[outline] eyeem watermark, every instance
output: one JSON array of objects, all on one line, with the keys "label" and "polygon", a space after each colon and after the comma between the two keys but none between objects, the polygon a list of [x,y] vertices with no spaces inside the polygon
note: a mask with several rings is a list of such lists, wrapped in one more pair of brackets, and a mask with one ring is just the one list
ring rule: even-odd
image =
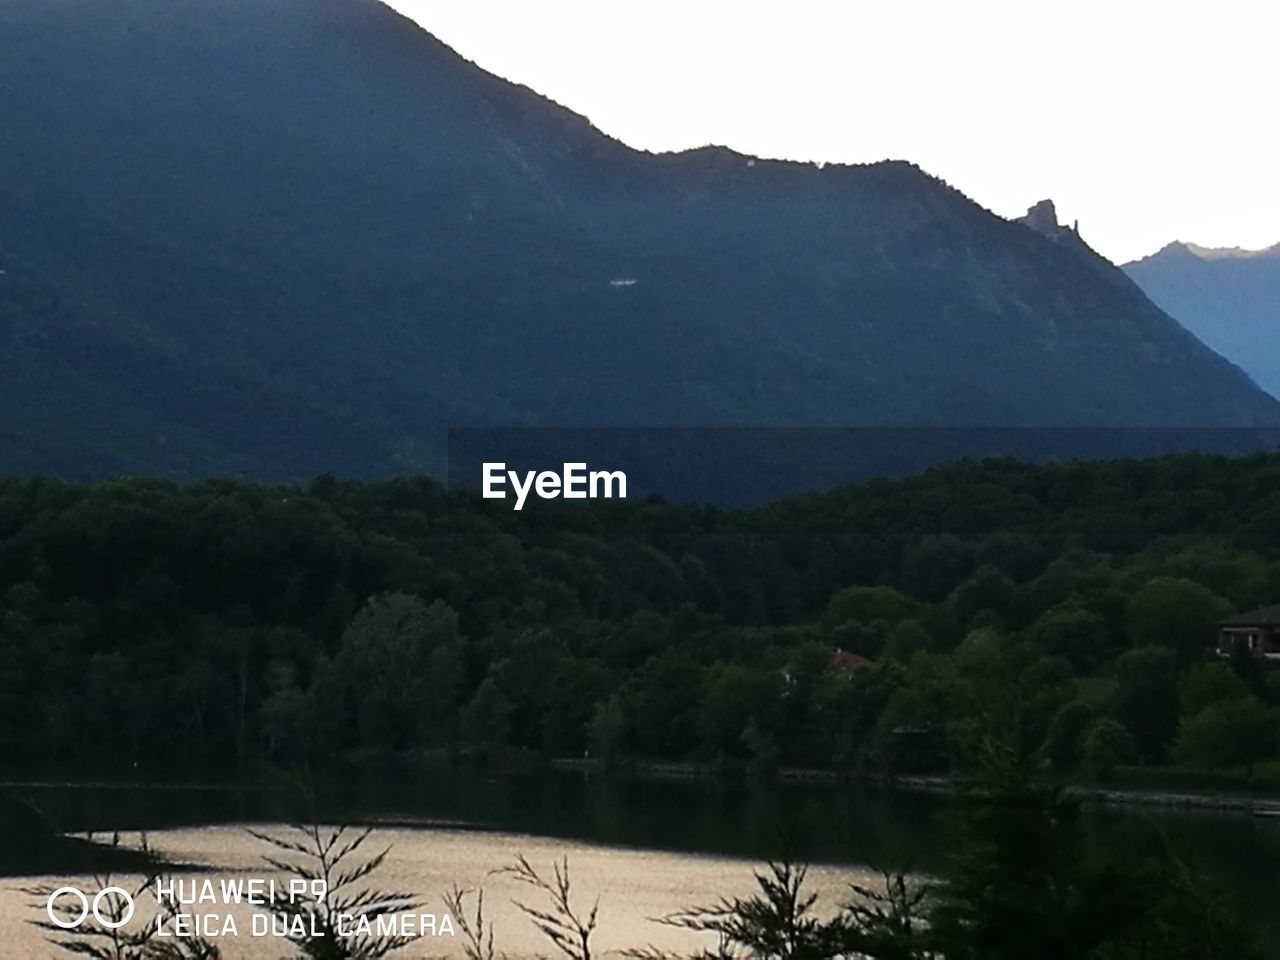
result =
[{"label": "eyeem watermark", "polygon": [[507,470],[505,462],[485,462],[482,466],[482,495],[484,499],[507,499],[507,482],[515,493],[514,511],[521,511],[531,491],[540,499],[625,499],[627,495],[627,476],[622,470],[588,470],[585,462],[564,462],[560,473],[553,470],[527,471],[522,475],[514,470]]}]

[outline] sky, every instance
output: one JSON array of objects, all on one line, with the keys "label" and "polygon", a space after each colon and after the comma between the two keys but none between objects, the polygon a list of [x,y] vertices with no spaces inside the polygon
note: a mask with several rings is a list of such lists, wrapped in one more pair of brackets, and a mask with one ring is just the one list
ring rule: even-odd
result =
[{"label": "sky", "polygon": [[1265,247],[1280,241],[1280,84],[1275,71],[1280,5],[1273,0],[1199,2],[1130,0],[875,0],[682,0],[387,0],[468,59],[583,114],[602,130],[637,148],[661,152],[717,143],[758,156],[821,162],[870,162],[887,158],[911,160],[1001,216],[1018,216],[1039,199],[1053,198],[1063,222],[1079,221],[1082,237],[1115,263],[1141,257],[1175,239],[1216,246]]}]

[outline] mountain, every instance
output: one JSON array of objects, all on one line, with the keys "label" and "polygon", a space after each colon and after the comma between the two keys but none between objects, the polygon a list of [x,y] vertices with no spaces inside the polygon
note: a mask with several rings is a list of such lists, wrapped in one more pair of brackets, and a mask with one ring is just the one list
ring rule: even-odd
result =
[{"label": "mountain", "polygon": [[1188,243],[1176,242],[1145,258],[1125,265],[1123,269],[1155,303],[1186,326],[1206,344],[1244,369],[1256,382],[1273,395],[1280,396],[1280,244],[1256,252],[1234,248],[1207,248]]},{"label": "mountain", "polygon": [[122,473],[298,479],[327,471],[356,477],[440,469],[444,427],[467,425],[1277,425],[1280,406],[1148,301],[1126,277],[1080,244],[995,216],[905,161],[842,167],[758,160],[718,147],[657,156],[626,148],[563,107],[483,71],[373,0],[12,0],[0,6],[0,361],[0,473],[50,473],[77,479]]}]

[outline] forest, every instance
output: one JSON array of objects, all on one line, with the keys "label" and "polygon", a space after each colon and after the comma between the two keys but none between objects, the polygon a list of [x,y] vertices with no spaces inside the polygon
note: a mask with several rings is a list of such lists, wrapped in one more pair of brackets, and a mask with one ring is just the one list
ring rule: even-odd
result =
[{"label": "forest", "polygon": [[1228,614],[1280,602],[1280,454],[1229,458],[1190,454],[1153,459],[1027,464],[1008,459],[953,463],[905,479],[879,480],[741,511],[649,500],[536,503],[517,514],[421,477],[362,483],[321,476],[303,488],[217,480],[188,484],[124,478],[85,487],[48,479],[0,480],[0,777],[56,772],[101,776],[248,777],[270,766],[323,768],[357,758],[389,755],[491,764],[585,755],[609,765],[641,760],[689,761],[765,776],[787,767],[856,774],[965,774],[993,733],[1064,778],[1103,782],[1158,773],[1201,774],[1238,785],[1280,779],[1277,739],[1280,681],[1254,659],[1219,662],[1212,653],[1213,625]]}]

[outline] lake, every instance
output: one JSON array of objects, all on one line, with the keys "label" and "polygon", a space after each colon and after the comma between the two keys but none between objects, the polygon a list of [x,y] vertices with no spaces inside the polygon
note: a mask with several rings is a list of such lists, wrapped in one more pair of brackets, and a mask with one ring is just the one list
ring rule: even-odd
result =
[{"label": "lake", "polygon": [[[812,863],[813,887],[834,903],[851,882],[866,882],[877,865],[928,873],[944,863],[953,833],[954,802],[942,796],[807,785],[753,786],[696,781],[616,780],[564,772],[498,778],[462,772],[400,786],[354,778],[319,791],[321,818],[377,823],[379,845],[393,848],[378,876],[384,886],[415,891],[427,905],[422,912],[444,914],[439,894],[456,883],[468,889],[484,885],[499,950],[515,957],[549,953],[548,947],[509,901],[522,892],[511,878],[491,875],[523,853],[538,868],[549,872],[555,859],[568,856],[577,898],[584,907],[600,896],[599,953],[650,944],[677,950],[715,945],[655,923],[649,918],[751,889],[751,871],[767,858],[788,855]],[[64,831],[126,831],[126,839],[145,829],[153,846],[173,861],[207,867],[211,876],[269,877],[260,858],[271,850],[244,830],[244,825],[274,825],[292,818],[288,790],[48,785],[21,789]],[[1129,809],[1091,809],[1084,820],[1091,847],[1123,854],[1164,840],[1234,900],[1241,915],[1264,929],[1268,942],[1280,944],[1280,928],[1270,884],[1280,866],[1280,823],[1237,814]],[[0,882],[0,956],[58,957],[28,921],[40,915],[31,897],[18,892],[33,879],[12,877]],[[277,941],[240,936],[226,957],[266,958],[286,954]],[[434,956],[460,952],[454,940],[426,940],[401,956]],[[242,931],[250,930],[252,910],[244,906],[233,913]]]}]

